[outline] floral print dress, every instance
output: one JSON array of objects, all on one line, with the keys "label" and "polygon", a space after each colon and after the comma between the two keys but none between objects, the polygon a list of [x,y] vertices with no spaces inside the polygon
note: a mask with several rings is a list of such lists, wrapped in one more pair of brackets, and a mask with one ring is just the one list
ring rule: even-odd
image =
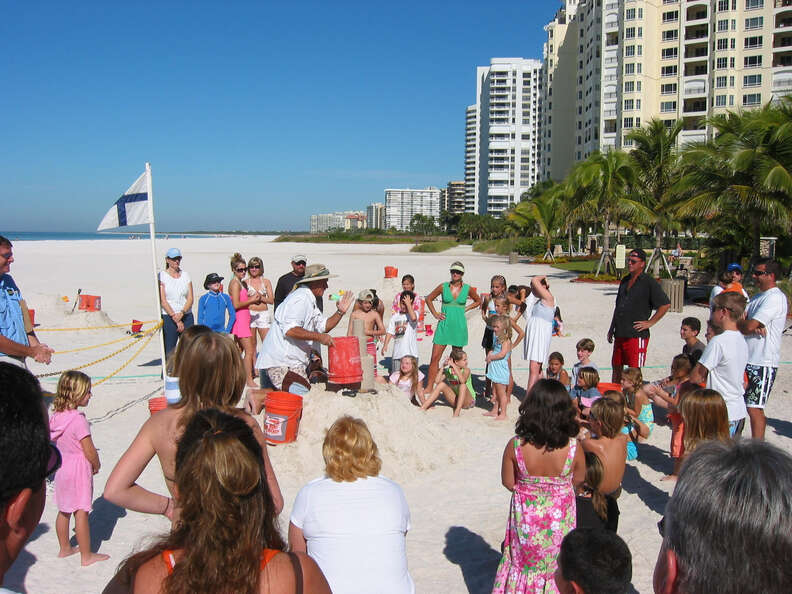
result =
[{"label": "floral print dress", "polygon": [[577,445],[576,439],[570,440],[569,449],[560,477],[529,476],[522,455],[520,439],[516,436],[513,441],[518,470],[510,507],[510,513],[501,561],[498,568],[492,594],[511,593],[535,593],[558,592],[554,579],[561,542],[566,534],[576,527],[576,501],[572,478],[572,465]]}]

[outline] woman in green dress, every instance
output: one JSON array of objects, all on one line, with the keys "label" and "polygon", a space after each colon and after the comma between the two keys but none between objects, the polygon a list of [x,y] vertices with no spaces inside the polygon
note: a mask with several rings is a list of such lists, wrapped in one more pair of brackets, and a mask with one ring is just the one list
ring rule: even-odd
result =
[{"label": "woman in green dress", "polygon": [[[426,296],[426,305],[430,312],[438,321],[437,329],[434,335],[431,359],[429,366],[427,378],[427,389],[433,389],[441,358],[447,346],[464,348],[468,341],[468,332],[465,312],[480,307],[481,299],[475,289],[463,283],[463,275],[465,271],[463,264],[457,261],[450,266],[451,281],[439,285]],[[439,295],[442,299],[442,306],[440,314],[435,310],[434,301]],[[468,300],[473,301],[467,306]]]}]

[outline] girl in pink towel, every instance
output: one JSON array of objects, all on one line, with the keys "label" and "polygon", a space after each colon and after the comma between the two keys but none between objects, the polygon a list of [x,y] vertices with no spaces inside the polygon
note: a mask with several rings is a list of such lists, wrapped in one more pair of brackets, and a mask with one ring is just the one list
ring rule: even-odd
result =
[{"label": "girl in pink towel", "polygon": [[[57,386],[57,392],[53,405],[53,412],[49,419],[51,436],[62,455],[62,465],[55,475],[55,499],[59,511],[56,522],[56,532],[60,546],[59,557],[65,557],[80,552],[81,564],[85,566],[108,559],[108,555],[91,552],[90,529],[88,515],[92,508],[93,488],[93,475],[99,471],[100,461],[91,437],[89,423],[82,412],[78,412],[77,408],[86,406],[91,398],[91,381],[87,374],[73,370],[62,373]],[[78,547],[71,547],[69,536],[69,526],[72,513],[75,517],[75,529]]]}]

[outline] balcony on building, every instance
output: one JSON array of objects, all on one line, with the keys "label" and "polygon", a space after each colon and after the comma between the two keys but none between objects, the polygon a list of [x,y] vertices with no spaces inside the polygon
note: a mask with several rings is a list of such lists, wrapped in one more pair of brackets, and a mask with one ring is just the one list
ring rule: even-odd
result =
[{"label": "balcony on building", "polygon": [[772,85],[772,90],[774,94],[783,95],[792,92],[792,68],[783,68],[773,72]]},{"label": "balcony on building", "polygon": [[792,8],[792,0],[774,0],[774,12],[777,14],[787,8]]},{"label": "balcony on building", "polygon": [[689,2],[685,12],[686,18],[685,17],[686,24],[708,24],[708,14],[707,5],[710,3],[703,1],[697,1],[695,2]]},{"label": "balcony on building", "polygon": [[788,8],[782,9],[783,10],[774,15],[774,25],[776,31],[782,31],[791,27],[792,27],[792,5]]},{"label": "balcony on building", "polygon": [[703,97],[707,95],[708,91],[708,80],[706,76],[700,77],[692,77],[684,79],[683,90],[683,97],[688,98]]},{"label": "balcony on building", "polygon": [[[686,114],[682,119],[683,125],[680,135],[680,143],[685,144],[692,142],[706,141],[706,119],[702,116],[691,116]],[[706,101],[704,105],[706,110]]]},{"label": "balcony on building", "polygon": [[707,102],[706,98],[688,98],[686,97],[683,102],[683,114],[686,118],[695,115],[705,115],[707,111]]},{"label": "balcony on building", "polygon": [[774,49],[772,66],[775,68],[792,66],[792,47],[788,48],[782,48],[777,53]]},{"label": "balcony on building", "polygon": [[778,33],[773,36],[773,53],[786,51],[792,48],[792,28],[788,31]]},{"label": "balcony on building", "polygon": [[700,57],[694,61],[691,61],[684,64],[684,69],[683,74],[685,77],[694,76],[699,76],[706,75],[708,71],[708,64],[706,58],[703,61]]},{"label": "balcony on building", "polygon": [[615,134],[617,131],[617,123],[618,123],[616,119],[603,119],[602,131],[603,135],[610,134]]},{"label": "balcony on building", "polygon": [[706,40],[709,35],[709,29],[707,24],[695,24],[685,26],[685,44],[694,43],[698,40]]},{"label": "balcony on building", "polygon": [[688,62],[698,60],[702,60],[702,58],[705,62],[708,55],[709,45],[706,41],[690,44],[686,44],[683,55],[685,62]]}]

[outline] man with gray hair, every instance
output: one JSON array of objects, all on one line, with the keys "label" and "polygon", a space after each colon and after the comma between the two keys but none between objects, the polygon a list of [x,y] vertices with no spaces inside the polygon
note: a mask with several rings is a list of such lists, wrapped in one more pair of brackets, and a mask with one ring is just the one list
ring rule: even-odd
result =
[{"label": "man with gray hair", "polygon": [[656,594],[735,594],[747,592],[790,592],[792,585],[792,457],[778,448],[761,441],[746,440],[734,443],[708,442],[697,447],[682,467],[674,492],[666,507],[665,517],[661,523],[663,540],[654,571],[654,590]]}]

